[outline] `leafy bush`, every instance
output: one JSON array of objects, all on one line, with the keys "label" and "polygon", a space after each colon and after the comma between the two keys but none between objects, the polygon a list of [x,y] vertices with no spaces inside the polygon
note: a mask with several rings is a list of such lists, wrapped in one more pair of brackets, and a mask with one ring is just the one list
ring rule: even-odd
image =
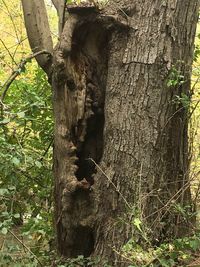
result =
[{"label": "leafy bush", "polygon": [[[28,71],[11,85],[5,100],[5,105],[1,113],[0,130],[0,174],[1,178],[0,183],[0,197],[1,217],[0,230],[2,234],[6,235],[11,228],[18,226],[23,226],[20,233],[29,237],[33,242],[41,245],[41,247],[50,240],[52,233],[52,157],[53,131],[52,105],[51,100],[52,96],[50,87],[42,70],[36,67]],[[39,254],[40,248],[34,252]],[[31,78],[26,76],[31,73]]]}]

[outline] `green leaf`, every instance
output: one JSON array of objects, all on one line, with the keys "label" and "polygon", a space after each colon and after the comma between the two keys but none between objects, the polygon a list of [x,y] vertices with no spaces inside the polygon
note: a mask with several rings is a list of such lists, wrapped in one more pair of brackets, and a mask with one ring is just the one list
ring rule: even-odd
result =
[{"label": "green leaf", "polygon": [[197,251],[195,250],[199,249],[200,245],[200,240],[196,239],[192,240],[189,242],[190,247],[194,250]]},{"label": "green leaf", "polygon": [[16,187],[14,186],[10,186],[7,188],[11,191],[16,190]]},{"label": "green leaf", "polygon": [[25,116],[25,112],[22,111],[22,112],[17,113],[18,117],[20,118],[24,118]]},{"label": "green leaf", "polygon": [[9,193],[8,189],[4,188],[0,188],[0,196],[3,196]]},{"label": "green leaf", "polygon": [[40,161],[35,161],[35,165],[39,168],[43,167],[42,166],[42,165]]},{"label": "green leaf", "polygon": [[20,214],[16,213],[18,214],[14,214],[13,217],[16,218],[20,218]]},{"label": "green leaf", "polygon": [[163,259],[158,258],[158,260],[160,263],[162,267],[170,267],[171,266],[169,262],[167,261],[169,260]]},{"label": "green leaf", "polygon": [[21,71],[19,72],[24,73],[26,70],[26,68],[24,64],[21,68]]},{"label": "green leaf", "polygon": [[14,157],[12,159],[12,163],[17,166],[20,164],[20,160],[18,158]]},{"label": "green leaf", "polygon": [[142,231],[141,226],[142,223],[140,219],[139,218],[135,218],[133,221],[133,223],[140,232]]},{"label": "green leaf", "polygon": [[26,62],[30,63],[32,60],[33,59],[30,58],[26,59]]},{"label": "green leaf", "polygon": [[1,229],[1,233],[5,235],[7,234],[8,230],[8,229],[4,227],[4,228]]},{"label": "green leaf", "polygon": [[172,81],[170,80],[168,81],[167,82],[167,87],[171,87],[172,85]]},{"label": "green leaf", "polygon": [[0,124],[6,124],[10,122],[10,118],[4,118],[4,119],[0,121]]}]

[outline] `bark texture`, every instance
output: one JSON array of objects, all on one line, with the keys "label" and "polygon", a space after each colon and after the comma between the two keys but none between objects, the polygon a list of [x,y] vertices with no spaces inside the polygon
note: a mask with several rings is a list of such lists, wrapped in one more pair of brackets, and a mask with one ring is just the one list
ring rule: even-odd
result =
[{"label": "bark texture", "polygon": [[59,36],[61,35],[63,27],[64,21],[65,11],[66,1],[64,0],[52,0],[52,2],[55,7],[56,8],[59,20],[58,22]]},{"label": "bark texture", "polygon": [[[154,241],[181,234],[186,234],[188,229],[183,228],[188,226],[191,222],[183,222],[178,214],[173,213],[173,203],[185,205],[190,203],[190,196],[188,184],[187,111],[181,104],[174,105],[175,96],[181,96],[181,92],[189,96],[190,77],[194,38],[198,8],[198,1],[186,1],[184,8],[181,1],[135,1],[132,5],[122,6],[121,9],[129,15],[130,30],[127,35],[114,33],[112,37],[110,55],[108,66],[109,72],[107,80],[105,108],[104,153],[102,160],[103,169],[126,199],[136,210],[140,210],[143,220],[148,222]],[[125,204],[123,200],[107,179],[107,187],[105,191],[106,178],[99,175],[96,181],[96,191],[99,195],[97,207],[97,214],[102,214],[97,223],[97,237],[95,247],[96,255],[101,254],[110,258],[117,258],[115,252],[111,255],[112,248],[119,250],[122,243],[128,240],[130,233],[129,229],[125,230],[123,225],[120,230],[118,222],[121,215],[122,218]],[[178,84],[174,87],[166,87],[167,81],[171,79],[172,65],[183,75],[186,82],[182,85]],[[114,266],[124,265],[116,261]],[[109,196],[110,201],[105,197]]]},{"label": "bark texture", "polygon": [[[55,179],[55,200],[56,223],[59,252],[68,257],[74,257],[81,254],[99,256],[101,260],[99,266],[103,266],[104,259],[114,266],[129,266],[118,253],[135,231],[130,222],[139,216],[149,227],[148,235],[155,243],[171,237],[187,234],[191,221],[175,212],[176,205],[191,205],[188,172],[187,116],[188,111],[181,101],[177,102],[176,99],[184,94],[189,97],[190,79],[194,40],[199,4],[197,0],[180,0],[135,0],[116,1],[110,3],[101,13],[93,6],[68,8],[69,16],[65,23],[60,42],[55,50],[53,78],[55,123],[54,169]],[[178,80],[175,86],[166,86],[170,80]],[[184,75],[184,84],[179,83]],[[141,237],[136,236],[140,242]]]}]

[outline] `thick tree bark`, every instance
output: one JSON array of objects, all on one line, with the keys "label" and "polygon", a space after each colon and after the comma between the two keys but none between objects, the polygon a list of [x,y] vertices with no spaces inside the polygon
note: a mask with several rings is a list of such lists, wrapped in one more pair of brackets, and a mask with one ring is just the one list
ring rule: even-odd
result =
[{"label": "thick tree bark", "polygon": [[[183,233],[188,224],[180,220],[180,216],[171,212],[172,203],[190,204],[190,194],[188,186],[187,111],[179,102],[178,108],[173,101],[175,96],[189,93],[190,76],[195,28],[198,8],[197,1],[188,1],[183,8],[181,1],[161,3],[157,1],[142,3],[126,4],[114,13],[118,14],[117,20],[96,15],[91,9],[85,17],[80,10],[74,9],[71,20],[67,21],[55,59],[56,71],[54,78],[55,95],[54,100],[56,120],[55,135],[54,168],[56,180],[56,212],[59,250],[65,255],[71,257],[80,254],[88,256],[92,253],[110,261],[116,266],[123,266],[113,248],[118,251],[131,236],[130,224],[118,225],[120,217],[129,222],[125,210],[131,206],[140,212],[143,219],[151,228],[151,234],[157,240]],[[173,65],[184,77],[186,83],[170,88],[166,85]],[[107,176],[99,170],[93,179],[94,167],[89,157],[99,164]]]},{"label": "thick tree bark", "polygon": [[[55,124],[54,170],[55,178],[55,207],[58,244],[59,252],[68,257],[74,257],[80,254],[99,256],[102,263],[105,259],[114,266],[128,266],[116,252],[128,241],[134,231],[131,227],[131,220],[139,216],[143,223],[149,226],[149,238],[155,243],[171,237],[187,234],[191,222],[174,211],[176,205],[186,206],[191,205],[188,172],[187,116],[189,111],[181,102],[177,103],[176,99],[184,94],[189,96],[190,80],[194,38],[199,6],[198,0],[184,0],[184,6],[181,0],[166,1],[154,0],[123,0],[112,3],[103,11],[99,12],[93,7],[76,7],[67,9],[70,14],[63,31],[60,43],[57,47],[54,58],[54,72],[53,77]],[[167,86],[170,80],[177,81],[175,86]],[[184,76],[184,84],[180,83],[181,76]]]},{"label": "thick tree bark", "polygon": [[[198,9],[198,1],[184,1],[184,8],[181,1],[134,1],[133,5],[128,3],[122,10],[129,15],[130,31],[121,33],[114,32],[110,44],[105,105],[104,151],[101,163],[103,170],[121,193],[117,193],[111,182],[100,173],[95,178],[94,186],[98,196],[98,202],[95,202],[97,208],[96,239],[94,247],[94,254],[104,258],[114,260],[114,266],[123,266],[113,248],[119,251],[121,247],[130,237],[130,226],[120,225],[121,216],[127,223],[128,219],[124,211],[127,206],[121,195],[125,197],[126,201],[132,206],[136,217],[139,210],[143,223],[148,223],[150,230],[149,234],[154,242],[188,233],[188,228],[193,222],[180,217],[179,213],[174,212],[174,207],[179,204],[182,206],[191,205],[188,176],[187,109],[180,103],[174,104],[175,98],[183,93],[189,96],[190,80],[194,38]],[[172,87],[167,87],[167,80],[179,77],[172,77],[173,67],[184,76],[185,84]]]}]

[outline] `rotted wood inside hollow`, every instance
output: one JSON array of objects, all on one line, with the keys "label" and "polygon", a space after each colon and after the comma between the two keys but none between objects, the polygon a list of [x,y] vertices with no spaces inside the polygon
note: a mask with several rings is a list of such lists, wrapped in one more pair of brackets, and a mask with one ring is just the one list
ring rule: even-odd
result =
[{"label": "rotted wood inside hollow", "polygon": [[[84,109],[85,113],[83,119],[79,120],[72,128],[72,138],[73,142],[77,148],[77,157],[78,159],[76,163],[78,169],[75,174],[79,181],[85,178],[91,185],[94,183],[93,176],[96,172],[94,164],[89,158],[92,158],[95,162],[99,163],[103,153],[103,140],[104,118],[104,103],[107,72],[107,47],[108,37],[99,26],[98,24],[90,26],[89,34],[84,24],[83,24],[74,32],[71,58],[78,66],[81,62],[82,67],[84,64],[85,78],[85,84],[82,86],[86,88],[85,106]],[[85,127],[84,139],[81,135],[84,132]]]},{"label": "rotted wood inside hollow", "polygon": [[93,3],[86,2],[84,3],[80,3],[79,5],[73,4],[67,5],[66,8],[69,13],[72,14],[85,15],[93,13],[97,13],[98,11],[98,7]]}]

